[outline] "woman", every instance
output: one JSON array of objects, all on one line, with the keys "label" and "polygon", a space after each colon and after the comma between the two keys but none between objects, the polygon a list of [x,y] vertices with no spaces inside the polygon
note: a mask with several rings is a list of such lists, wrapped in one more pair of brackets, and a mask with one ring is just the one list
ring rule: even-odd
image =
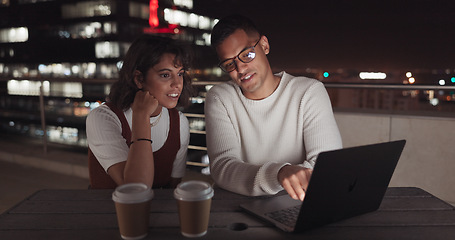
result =
[{"label": "woman", "polygon": [[154,188],[167,187],[174,187],[181,181],[186,169],[186,163],[187,147],[189,143],[189,124],[185,116],[174,108],[179,104],[188,103],[190,80],[186,72],[189,62],[189,55],[172,39],[148,35],[143,35],[133,42],[126,55],[120,73],[119,80],[112,85],[107,103],[95,109],[87,116],[86,127],[89,150],[89,163],[90,183],[92,188],[114,188],[118,185],[131,182],[142,182]]}]

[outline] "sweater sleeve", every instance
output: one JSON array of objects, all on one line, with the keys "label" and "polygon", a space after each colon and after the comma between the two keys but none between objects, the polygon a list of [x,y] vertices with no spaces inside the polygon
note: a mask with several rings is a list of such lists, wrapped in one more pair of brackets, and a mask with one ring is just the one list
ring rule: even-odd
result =
[{"label": "sweater sleeve", "polygon": [[301,105],[303,116],[303,134],[306,152],[306,160],[301,166],[308,168],[313,168],[316,162],[317,157],[320,152],[338,149],[342,148],[342,142],[338,127],[334,117],[330,99],[325,88],[321,82],[317,82],[311,86],[301,100]]},{"label": "sweater sleeve", "polygon": [[229,116],[226,106],[213,91],[209,91],[207,96],[205,105],[207,141],[208,155],[209,155],[211,176],[220,187],[243,195],[254,196],[274,194],[283,189],[277,179],[277,174],[280,168],[287,164],[270,162],[263,165],[256,165],[248,163],[241,159],[241,146],[239,138],[237,135],[236,127],[238,127]]}]

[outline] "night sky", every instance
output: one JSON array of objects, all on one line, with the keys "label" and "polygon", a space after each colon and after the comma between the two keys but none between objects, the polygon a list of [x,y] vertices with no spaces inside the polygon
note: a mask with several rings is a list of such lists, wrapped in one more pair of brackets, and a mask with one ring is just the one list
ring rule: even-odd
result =
[{"label": "night sky", "polygon": [[203,5],[205,15],[220,18],[231,13],[238,13],[249,16],[268,38],[271,45],[271,52],[268,56],[272,66],[279,69],[312,68],[347,68],[361,70],[395,70],[424,68],[429,69],[444,69],[449,68],[455,71],[455,1],[442,0],[390,0],[378,1],[316,0],[312,1],[292,0],[269,1],[261,0],[199,0],[194,2],[197,8]]}]

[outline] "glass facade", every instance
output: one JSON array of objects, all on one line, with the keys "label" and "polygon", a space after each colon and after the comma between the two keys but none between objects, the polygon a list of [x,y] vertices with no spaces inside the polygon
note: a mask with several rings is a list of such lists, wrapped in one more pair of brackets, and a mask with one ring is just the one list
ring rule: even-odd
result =
[{"label": "glass facade", "polygon": [[85,18],[101,16],[108,16],[116,13],[116,2],[107,0],[101,0],[97,1],[84,1],[73,3],[67,3],[62,6],[62,18],[66,19],[77,18]]},{"label": "glass facade", "polygon": [[[39,139],[46,136],[49,142],[66,144],[83,148],[87,146],[85,132],[85,118],[90,111],[104,102],[112,84],[118,77],[118,71],[122,64],[121,60],[133,40],[140,34],[153,34],[167,36],[187,42],[192,45],[195,51],[204,57],[191,70],[194,81],[214,79],[210,76],[221,76],[221,72],[216,66],[216,58],[210,46],[210,31],[215,19],[191,13],[193,0],[167,0],[153,1],[153,9],[150,1],[101,0],[83,1],[46,1],[24,0],[11,4],[7,1],[0,1],[0,56],[2,60],[0,64],[0,124],[2,133],[24,136],[31,139]],[[192,144],[205,145],[205,125],[204,118],[199,116],[188,118],[192,129],[191,140]],[[184,110],[199,114],[203,112],[203,97],[194,97],[192,106]],[[45,130],[40,120],[43,112],[45,120]],[[24,16],[11,15],[12,12],[22,12]],[[155,26],[150,24],[152,18],[158,22]]]}]

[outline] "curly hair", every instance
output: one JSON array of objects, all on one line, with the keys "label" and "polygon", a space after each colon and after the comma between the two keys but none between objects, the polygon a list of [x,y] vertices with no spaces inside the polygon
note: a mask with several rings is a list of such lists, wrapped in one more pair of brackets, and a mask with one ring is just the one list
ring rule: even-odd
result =
[{"label": "curly hair", "polygon": [[145,74],[151,68],[160,62],[162,55],[166,53],[175,54],[174,65],[181,65],[185,71],[183,78],[183,87],[181,95],[178,102],[178,106],[185,106],[188,104],[191,93],[191,79],[187,72],[190,67],[191,57],[187,48],[185,48],[184,44],[170,38],[144,34],[133,41],[126,54],[123,60],[123,64],[119,72],[119,79],[111,87],[110,93],[107,99],[118,108],[124,110],[128,109],[134,101],[135,95],[139,89],[134,82],[134,72],[137,70]]}]

